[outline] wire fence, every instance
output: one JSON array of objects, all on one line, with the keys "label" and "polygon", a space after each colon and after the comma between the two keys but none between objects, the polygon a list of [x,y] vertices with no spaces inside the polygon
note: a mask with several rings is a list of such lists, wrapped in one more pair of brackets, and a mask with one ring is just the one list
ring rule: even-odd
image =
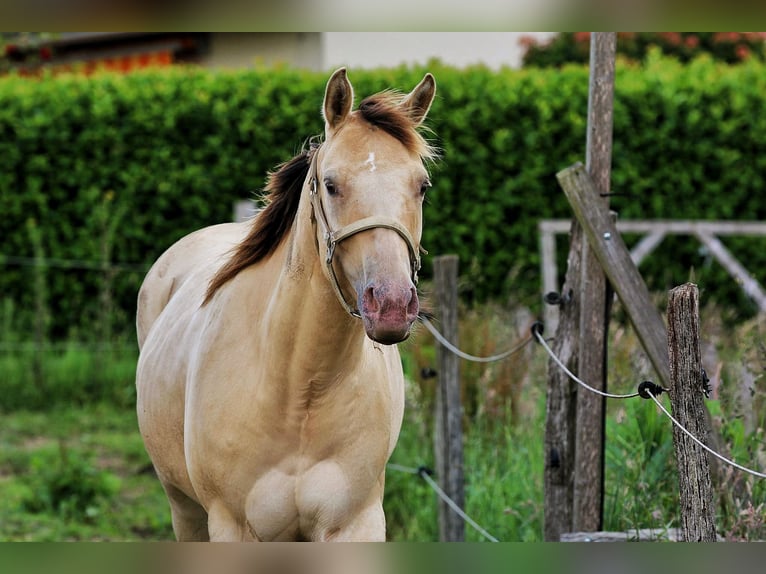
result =
[{"label": "wire fence", "polygon": [[[670,393],[670,389],[665,388],[650,381],[640,383],[636,392],[623,394],[606,393],[591,386],[571,372],[552,350],[543,336],[543,324],[537,321],[530,327],[530,335],[507,351],[487,357],[478,357],[462,351],[445,338],[427,318],[421,318],[422,322],[440,344],[456,355],[468,361],[481,362],[501,361],[524,348],[528,343],[534,340],[540,344],[554,363],[565,372],[570,379],[588,391],[607,398],[621,400],[635,398],[651,399],[666,417],[686,435],[706,451],[724,463],[758,478],[766,478],[766,474],[746,467],[725,457],[708,446],[682,425],[664,406],[657,397],[663,393]],[[479,525],[448,497],[431,476],[432,472],[426,467],[413,468],[390,463],[386,466],[392,470],[418,475],[442,498],[456,514],[485,538],[493,542],[499,541]]]},{"label": "wire fence", "polygon": [[571,379],[586,389],[608,398],[623,399],[639,397],[653,400],[674,425],[702,448],[723,462],[740,470],[760,478],[766,478],[766,474],[745,467],[725,457],[708,446],[682,425],[662,404],[657,397],[662,392],[668,393],[672,391],[648,381],[641,383],[638,392],[624,395],[614,395],[602,392],[586,384],[568,370],[551,350],[540,333],[535,331],[536,338],[556,364],[560,366]]},{"label": "wire fence", "polygon": [[0,352],[13,353],[29,353],[50,352],[61,353],[72,351],[95,353],[123,352],[122,353],[138,352],[138,347],[136,343],[102,342],[73,341],[57,342],[4,341],[0,341]]},{"label": "wire fence", "polygon": [[429,469],[423,466],[416,468],[408,467],[392,463],[388,463],[387,468],[393,470],[410,474],[417,475],[427,483],[441,499],[445,501],[451,509],[467,523],[486,539],[492,542],[499,542],[500,541],[490,534],[475,521],[448,496],[431,476],[434,473]]},{"label": "wire fence", "polygon": [[71,269],[105,271],[120,271],[145,273],[150,268],[150,264],[122,263],[116,263],[108,261],[101,261],[57,258],[43,257],[34,257],[12,256],[0,254],[0,265],[9,265],[26,267],[49,268]]},{"label": "wire fence", "polygon": [[446,339],[426,317],[421,317],[421,321],[429,331],[437,340],[440,343],[451,352],[459,357],[472,362],[483,363],[496,362],[507,358],[519,351],[532,341],[531,335],[505,352],[485,357],[480,357],[463,352]]},{"label": "wire fence", "polygon": [[[130,335],[129,324],[123,320],[119,325],[119,333],[114,333],[111,328],[114,323],[114,308],[111,302],[113,296],[111,282],[98,288],[102,290],[98,296],[100,308],[94,308],[95,319],[80,319],[79,332],[86,335],[77,339],[57,340],[49,340],[48,329],[39,325],[46,322],[55,311],[48,300],[50,285],[43,283],[42,287],[34,283],[30,289],[43,291],[42,295],[35,290],[35,305],[43,305],[43,314],[49,318],[36,324],[31,324],[33,320],[28,318],[29,308],[22,322],[24,326],[13,325],[14,307],[23,307],[23,305],[11,305],[10,317],[2,318],[5,322],[0,343],[0,353],[20,353],[25,355],[38,353],[80,351],[92,353],[124,353],[137,352],[137,346]],[[0,267],[18,267],[38,270],[77,271],[91,271],[105,274],[111,278],[115,273],[143,274],[147,272],[152,265],[147,263],[123,263],[106,260],[92,260],[50,257],[33,257],[9,255],[0,253]],[[37,332],[34,340],[20,339],[19,333],[27,329]],[[97,323],[108,336],[112,335],[114,340],[97,340],[105,334],[98,329],[93,329],[91,321]],[[105,306],[104,300],[105,296],[104,289],[108,291],[109,304]],[[41,313],[40,309],[32,309],[39,317]],[[93,340],[88,340],[87,334],[93,335]]]},{"label": "wire fence", "polygon": [[708,452],[723,462],[759,478],[766,478],[766,474],[745,467],[721,455],[706,445],[678,422],[662,404],[657,398],[662,392],[669,393],[670,389],[662,387],[650,381],[645,381],[640,384],[636,392],[624,394],[616,394],[604,392],[593,387],[575,375],[554,353],[542,335],[542,323],[536,322],[531,326],[530,336],[506,352],[487,357],[477,357],[461,351],[446,339],[427,319],[423,318],[422,321],[428,329],[443,346],[458,356],[465,359],[480,362],[486,362],[503,360],[521,349],[533,339],[537,341],[545,350],[554,363],[566,373],[568,377],[582,387],[591,392],[610,399],[627,399],[639,397],[646,399],[652,399],[666,416],[683,432]]}]

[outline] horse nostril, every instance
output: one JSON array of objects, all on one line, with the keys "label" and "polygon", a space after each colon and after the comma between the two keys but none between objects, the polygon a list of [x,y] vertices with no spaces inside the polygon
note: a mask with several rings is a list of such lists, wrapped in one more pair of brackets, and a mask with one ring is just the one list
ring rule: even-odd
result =
[{"label": "horse nostril", "polygon": [[370,286],[365,289],[363,297],[363,302],[364,308],[370,312],[377,312],[380,306],[375,295],[373,286]]},{"label": "horse nostril", "polygon": [[410,316],[417,316],[419,312],[419,302],[416,289],[412,287],[409,293],[409,300],[407,304],[407,314]]},{"label": "horse nostril", "polygon": [[417,316],[419,309],[419,304],[416,289],[413,287],[403,288],[400,290],[384,284],[370,284],[364,290],[361,301],[363,310],[367,313],[385,315],[400,315],[404,314],[410,318]]}]

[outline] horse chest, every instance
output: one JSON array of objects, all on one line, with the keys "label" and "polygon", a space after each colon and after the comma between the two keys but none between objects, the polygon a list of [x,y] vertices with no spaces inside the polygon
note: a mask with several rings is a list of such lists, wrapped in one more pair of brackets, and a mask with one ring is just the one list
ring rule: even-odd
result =
[{"label": "horse chest", "polygon": [[326,538],[339,529],[358,511],[359,496],[355,487],[353,477],[349,477],[337,461],[327,460],[316,464],[294,476],[277,469],[266,472],[254,483],[247,496],[244,510],[248,529],[253,538],[264,541]]},{"label": "horse chest", "polygon": [[197,427],[209,429],[195,440],[195,452],[205,456],[194,456],[189,460],[196,487],[208,506],[219,499],[240,522],[253,538],[261,540],[325,539],[350,521],[377,494],[390,443],[390,412],[372,397],[348,396],[341,393],[330,401],[325,397],[315,402],[314,407],[258,409],[260,416],[247,416],[234,410],[218,413],[211,407],[198,412]]}]

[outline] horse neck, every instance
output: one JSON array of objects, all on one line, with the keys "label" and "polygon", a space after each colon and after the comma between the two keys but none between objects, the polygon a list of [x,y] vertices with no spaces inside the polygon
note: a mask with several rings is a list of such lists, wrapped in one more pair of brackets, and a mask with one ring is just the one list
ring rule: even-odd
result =
[{"label": "horse neck", "polygon": [[323,269],[318,249],[315,230],[311,218],[311,206],[305,193],[298,208],[291,232],[282,244],[282,254],[277,259],[281,267],[277,284],[277,292],[271,301],[270,324],[283,333],[285,346],[299,351],[294,358],[298,367],[332,377],[361,359],[364,344],[370,343],[366,338],[361,320],[352,316],[341,306]]}]

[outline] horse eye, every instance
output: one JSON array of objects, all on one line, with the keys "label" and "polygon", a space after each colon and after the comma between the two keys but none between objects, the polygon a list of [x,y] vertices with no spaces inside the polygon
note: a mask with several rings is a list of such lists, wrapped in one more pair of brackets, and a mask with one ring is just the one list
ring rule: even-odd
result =
[{"label": "horse eye", "polygon": [[432,187],[431,181],[430,180],[426,180],[421,184],[420,191],[420,196],[425,195],[426,192],[428,188]]},{"label": "horse eye", "polygon": [[328,194],[331,195],[336,195],[337,193],[337,189],[335,185],[331,180],[327,179],[323,181]]}]

